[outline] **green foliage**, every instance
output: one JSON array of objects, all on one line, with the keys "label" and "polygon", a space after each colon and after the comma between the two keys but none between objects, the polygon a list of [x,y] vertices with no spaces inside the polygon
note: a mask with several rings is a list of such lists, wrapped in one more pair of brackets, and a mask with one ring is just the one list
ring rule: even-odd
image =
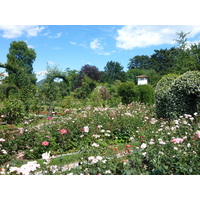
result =
[{"label": "green foliage", "polygon": [[91,106],[94,107],[98,107],[102,106],[104,100],[103,99],[100,91],[101,87],[102,86],[97,86],[91,93],[89,97],[90,97]]},{"label": "green foliage", "polygon": [[196,71],[189,71],[180,76],[181,77],[176,78],[171,87],[169,91],[169,99],[170,105],[167,112],[170,118],[176,118],[184,114],[189,114],[193,115],[195,112],[199,113],[200,111],[200,72]]},{"label": "green foliage", "polygon": [[4,115],[3,120],[4,121],[5,121],[10,124],[13,124],[21,122],[24,120],[25,114],[24,116],[25,108],[23,102],[19,100],[15,99],[16,100],[5,100],[3,103],[3,108],[1,108],[0,113],[0,115]]},{"label": "green foliage", "polygon": [[5,78],[5,81],[9,83],[9,84],[13,84],[17,86],[19,88],[21,88],[25,86],[24,83],[25,80],[29,82],[31,83],[29,84],[36,84],[36,78],[34,74],[33,73],[33,69],[32,65],[36,58],[36,54],[34,50],[30,48],[28,48],[27,44],[23,41],[13,41],[10,45],[9,52],[7,55],[7,62],[5,67],[7,72],[9,76]]},{"label": "green foliage", "polygon": [[153,69],[131,69],[126,72],[126,80],[130,82],[135,82],[133,83],[137,84],[137,76],[141,75],[145,75],[148,76],[148,84],[152,85],[154,87],[160,79],[161,77],[162,76]]},{"label": "green foliage", "polygon": [[200,110],[200,72],[194,71],[189,71],[182,75],[177,77],[176,75],[169,75],[165,77],[163,77],[159,83],[158,83],[156,88],[155,91],[156,113],[159,117],[173,119],[173,118],[177,118],[181,115],[185,114],[189,114],[193,115],[195,112],[199,112]]},{"label": "green foliage", "polygon": [[131,69],[145,69],[149,68],[150,63],[150,59],[149,56],[145,55],[140,55],[142,56],[134,56],[133,58],[129,59],[130,62],[128,64],[128,68]]},{"label": "green foliage", "polygon": [[[149,106],[135,102],[127,106],[119,105],[116,109],[111,109],[99,107],[91,108],[82,108],[68,113],[68,117],[54,118],[48,118],[48,122],[44,121],[37,126],[29,126],[26,123],[25,127],[19,130],[12,126],[7,126],[4,131],[0,130],[0,142],[1,146],[0,153],[0,164],[5,167],[0,169],[0,174],[18,174],[13,167],[18,167],[28,160],[41,159],[44,152],[51,154],[50,156],[61,155],[54,160],[51,158],[46,158],[46,165],[43,159],[38,161],[40,165],[39,171],[43,174],[86,174],[95,175],[99,174],[106,175],[198,175],[200,170],[199,155],[200,154],[199,143],[200,136],[198,116],[184,115],[177,120],[167,121],[160,119],[155,119],[153,110],[153,106]],[[67,156],[62,154],[77,151],[77,160],[72,160]],[[70,167],[73,165],[68,165],[68,170],[66,166],[70,162],[77,162],[75,169]],[[23,174],[30,170],[27,166],[24,170],[23,166],[21,173]],[[33,169],[33,164],[30,168]]]},{"label": "green foliage", "polygon": [[66,96],[62,101],[62,106],[63,108],[68,109],[72,107],[73,106],[73,102],[76,100],[72,97],[74,96]]},{"label": "green foliage", "polygon": [[139,94],[139,102],[147,104],[153,104],[154,102],[154,88],[153,90],[152,86],[148,85],[138,85],[137,88],[138,86]]},{"label": "green foliage", "polygon": [[173,74],[169,74],[162,77],[162,78],[157,84],[155,88],[155,99],[156,109],[156,113],[159,118],[168,118],[168,114],[169,100],[168,96],[171,86],[174,81],[178,76],[178,75]]},{"label": "green foliage", "polygon": [[175,73],[174,66],[176,65],[177,61],[177,49],[173,47],[169,49],[165,49],[155,50],[154,49],[155,53],[151,55],[150,62],[151,69],[153,69],[158,73],[163,75],[171,73]]},{"label": "green foliage", "polygon": [[125,104],[129,104],[134,101],[138,101],[139,99],[139,91],[137,86],[132,82],[124,82],[126,83],[121,83],[118,88],[118,93],[119,95],[122,99],[122,103]]},{"label": "green foliage", "polygon": [[75,97],[79,98],[80,99],[87,99],[85,98],[89,97],[90,93],[93,91],[97,84],[97,82],[85,75],[84,76],[83,80],[82,78],[81,86],[76,89],[75,92]]},{"label": "green foliage", "polygon": [[114,83],[114,81],[119,80],[123,82],[124,80],[125,82],[125,72],[123,70],[124,67],[122,66],[121,65],[119,62],[109,61],[104,68],[104,72],[103,74],[102,81],[110,84]]}]

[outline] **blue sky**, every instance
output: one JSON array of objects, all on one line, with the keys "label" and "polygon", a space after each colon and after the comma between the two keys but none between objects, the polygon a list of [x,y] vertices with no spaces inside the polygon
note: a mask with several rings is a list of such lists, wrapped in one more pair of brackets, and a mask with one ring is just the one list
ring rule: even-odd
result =
[{"label": "blue sky", "polygon": [[[0,62],[5,63],[7,59],[6,56],[9,50],[10,43],[13,41],[18,41],[22,40],[26,42],[28,46],[36,51],[37,55],[36,60],[33,65],[35,73],[38,73],[46,70],[47,64],[50,66],[58,66],[59,69],[64,70],[67,68],[79,70],[86,64],[94,65],[100,69],[98,70],[103,70],[107,62],[110,60],[120,62],[126,72],[129,59],[137,55],[152,55],[155,49],[156,50],[173,47],[177,45],[174,40],[178,37],[176,33],[182,31],[191,33],[187,36],[188,40],[188,43],[196,42],[200,41],[200,25],[128,25],[25,25],[0,25]],[[40,80],[45,77],[37,76],[38,80]],[[0,71],[4,71],[1,68]]]}]

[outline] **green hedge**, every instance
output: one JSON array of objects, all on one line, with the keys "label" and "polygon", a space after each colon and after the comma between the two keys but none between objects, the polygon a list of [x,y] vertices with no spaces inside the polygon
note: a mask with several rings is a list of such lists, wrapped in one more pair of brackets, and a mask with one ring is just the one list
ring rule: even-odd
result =
[{"label": "green hedge", "polygon": [[138,101],[139,99],[139,90],[137,86],[132,82],[123,82],[125,83],[121,83],[118,88],[118,95],[123,99],[121,99],[123,104],[129,104],[134,101]]},{"label": "green hedge", "polygon": [[169,102],[168,97],[169,91],[171,87],[171,86],[174,81],[178,76],[178,75],[173,74],[169,74],[162,77],[162,78],[157,84],[155,88],[155,93],[154,93],[156,108],[156,113],[159,118],[168,118],[168,112]]},{"label": "green hedge", "polygon": [[138,85],[137,88],[138,86],[139,94],[139,102],[147,104],[151,104],[151,106],[154,102],[154,88],[153,90],[152,86],[148,85]]},{"label": "green hedge", "polygon": [[200,109],[200,72],[196,71],[189,71],[178,77],[174,76],[172,76],[164,77],[157,85],[155,90],[155,94],[156,112],[158,116],[159,117],[171,119],[175,119],[184,114],[188,114],[192,115],[196,112],[199,113]]}]

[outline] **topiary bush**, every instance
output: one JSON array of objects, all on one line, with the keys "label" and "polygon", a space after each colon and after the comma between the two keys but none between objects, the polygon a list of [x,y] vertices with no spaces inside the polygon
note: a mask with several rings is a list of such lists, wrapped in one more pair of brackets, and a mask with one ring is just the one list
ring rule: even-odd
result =
[{"label": "topiary bush", "polygon": [[187,114],[193,115],[195,112],[199,113],[200,111],[200,72],[198,71],[189,71],[180,76],[181,77],[176,78],[171,87],[169,93],[169,101],[170,105],[168,108],[168,114],[169,118],[173,119],[174,118],[178,118],[180,115]]},{"label": "topiary bush", "polygon": [[175,76],[168,76],[163,78],[157,85],[155,90],[155,94],[156,112],[158,117],[160,117],[170,119],[174,119],[184,114],[189,114],[193,115],[195,112],[199,113],[200,111],[200,72],[196,71],[189,71],[177,77]]},{"label": "topiary bush", "polygon": [[155,88],[154,95],[156,107],[156,113],[159,118],[168,118],[168,107],[169,105],[168,94],[172,84],[174,81],[178,76],[179,75],[173,74],[169,74],[162,77],[162,78],[157,84]]},{"label": "topiary bush", "polygon": [[152,86],[148,85],[139,85],[137,86],[140,94],[139,95],[139,102],[147,104],[151,104],[151,106],[154,102],[154,88],[153,90]]},{"label": "topiary bush", "polygon": [[118,88],[118,94],[122,99],[122,103],[125,104],[129,104],[134,101],[138,101],[139,99],[139,91],[137,86],[132,82],[123,82],[125,83],[121,83]]}]

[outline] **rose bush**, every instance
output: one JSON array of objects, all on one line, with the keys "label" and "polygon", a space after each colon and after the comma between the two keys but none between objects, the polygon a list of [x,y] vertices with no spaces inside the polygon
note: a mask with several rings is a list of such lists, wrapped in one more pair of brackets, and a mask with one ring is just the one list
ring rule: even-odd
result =
[{"label": "rose bush", "polygon": [[[24,159],[32,160],[44,158],[49,161],[35,168],[35,171],[39,170],[44,174],[86,174],[95,175],[100,174],[104,175],[117,174],[199,174],[200,166],[198,157],[200,153],[199,145],[200,139],[200,123],[198,120],[198,113],[194,113],[193,115],[185,114],[175,120],[169,121],[155,118],[154,107],[139,103],[133,103],[127,106],[120,106],[115,109],[101,108],[103,107],[93,108],[88,107],[75,110],[62,117],[52,119],[48,119],[41,124],[20,129],[13,128],[13,131],[8,134],[4,131],[0,133],[0,158],[2,169],[1,173],[12,174],[16,174],[15,166],[7,164],[15,159],[24,161]],[[50,154],[53,156],[67,153],[74,151],[80,151],[82,156],[75,168],[63,171],[60,166],[51,163],[47,158]],[[123,149],[118,148],[118,144],[123,144]],[[32,170],[31,173],[36,173]]]}]

